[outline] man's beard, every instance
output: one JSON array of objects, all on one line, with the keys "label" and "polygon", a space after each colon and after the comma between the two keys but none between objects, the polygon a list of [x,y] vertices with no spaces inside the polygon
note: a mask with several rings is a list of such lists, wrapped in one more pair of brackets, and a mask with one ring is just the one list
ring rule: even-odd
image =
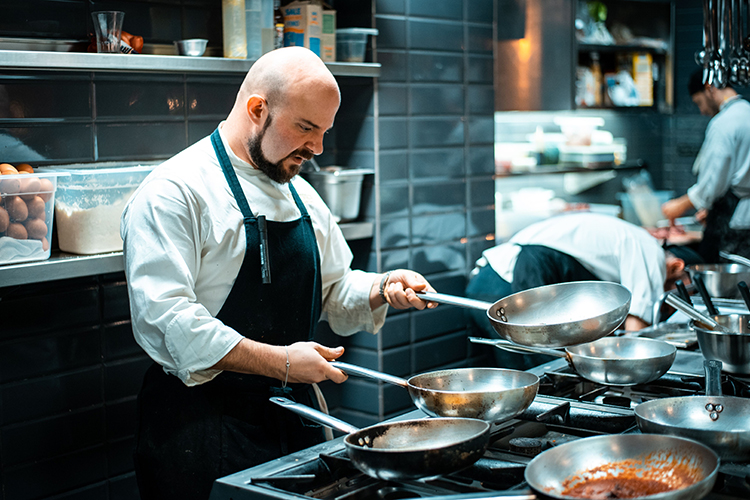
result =
[{"label": "man's beard", "polygon": [[306,148],[296,150],[278,162],[274,163],[268,160],[262,152],[262,141],[265,134],[272,121],[272,117],[270,113],[260,133],[255,136],[248,139],[248,151],[250,159],[256,167],[268,176],[272,180],[280,184],[284,184],[290,182],[299,172],[302,165],[293,164],[288,171],[284,168],[283,163],[285,160],[298,155],[306,160],[312,159],[313,154]]}]

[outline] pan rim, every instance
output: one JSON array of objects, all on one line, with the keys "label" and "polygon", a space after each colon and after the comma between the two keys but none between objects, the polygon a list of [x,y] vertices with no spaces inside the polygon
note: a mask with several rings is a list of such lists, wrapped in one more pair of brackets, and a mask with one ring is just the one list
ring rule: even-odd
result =
[{"label": "pan rim", "polygon": [[[409,387],[419,391],[428,391],[432,393],[445,394],[462,394],[466,395],[473,394],[481,394],[503,392],[515,390],[525,390],[528,388],[539,385],[540,381],[540,377],[532,373],[524,371],[511,369],[487,367],[477,367],[475,368],[463,368],[431,371],[412,376],[406,381]],[[443,372],[474,371],[478,371],[487,372],[508,372],[525,376],[535,377],[534,381],[528,384],[503,389],[493,390],[449,390],[428,388],[413,384],[412,380],[416,378],[432,375]],[[459,418],[466,418],[464,417],[456,417]]]},{"label": "pan rim", "polygon": [[[573,323],[589,321],[606,316],[624,307],[629,311],[632,298],[632,293],[625,287],[621,284],[609,281],[591,280],[586,281],[578,281],[544,285],[530,289],[520,291],[502,298],[492,304],[486,311],[486,316],[495,324],[513,326],[528,328],[545,328],[558,327]],[[518,295],[526,293],[532,290],[539,290],[547,288],[558,287],[571,284],[579,285],[588,284],[594,284],[598,286],[606,285],[605,286],[627,292],[628,298],[624,303],[617,307],[605,312],[595,315],[557,323],[516,323],[508,321],[501,321],[491,315],[490,312],[499,302],[508,300]]]},{"label": "pan rim", "polygon": [[[677,347],[667,342],[658,339],[654,339],[638,337],[612,337],[606,336],[593,341],[565,347],[565,350],[569,355],[591,360],[605,361],[626,361],[630,362],[643,361],[649,361],[662,359],[672,357],[676,357]],[[585,345],[609,339],[626,339],[625,342],[642,341],[650,341],[642,343],[657,343],[666,348],[669,352],[648,357],[629,358],[619,357],[605,357],[573,352],[571,349]]]},{"label": "pan rim", "polygon": [[372,430],[381,427],[407,427],[416,423],[426,421],[435,422],[435,425],[444,425],[447,421],[477,425],[484,424],[481,430],[468,437],[464,437],[448,444],[444,444],[443,448],[446,448],[459,445],[469,440],[477,438],[483,434],[489,432],[491,428],[490,423],[479,419],[464,417],[442,417],[436,418],[427,417],[423,418],[403,420],[392,422],[384,422],[361,428],[356,432],[348,434],[344,437],[344,444],[366,452],[391,454],[401,454],[415,452],[423,452],[433,450],[434,446],[399,448],[376,448],[364,446],[351,442],[352,436],[360,432]]}]

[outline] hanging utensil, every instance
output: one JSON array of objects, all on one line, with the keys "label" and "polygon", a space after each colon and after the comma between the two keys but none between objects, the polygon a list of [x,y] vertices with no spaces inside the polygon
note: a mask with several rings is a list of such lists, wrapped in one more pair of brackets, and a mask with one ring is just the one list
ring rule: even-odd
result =
[{"label": "hanging utensil", "polygon": [[713,316],[720,314],[714,305],[708,292],[701,276],[700,275],[696,275],[692,278],[701,296],[709,314]]}]

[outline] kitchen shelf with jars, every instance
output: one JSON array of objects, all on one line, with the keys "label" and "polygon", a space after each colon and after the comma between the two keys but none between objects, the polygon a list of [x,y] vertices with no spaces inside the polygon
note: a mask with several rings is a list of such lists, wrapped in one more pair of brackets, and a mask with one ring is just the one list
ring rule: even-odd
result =
[{"label": "kitchen shelf with jars", "polygon": [[669,0],[649,0],[591,1],[579,0],[575,18],[575,109],[614,109],[620,111],[640,111],[649,109],[660,112],[671,112],[673,105],[673,36],[674,3]]}]

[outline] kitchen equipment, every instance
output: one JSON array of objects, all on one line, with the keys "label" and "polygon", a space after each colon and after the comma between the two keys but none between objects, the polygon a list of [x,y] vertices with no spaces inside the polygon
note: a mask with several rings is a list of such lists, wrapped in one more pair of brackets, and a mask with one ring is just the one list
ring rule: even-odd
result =
[{"label": "kitchen equipment", "polygon": [[738,283],[738,288],[743,301],[750,312],[750,290],[745,282],[742,281]]},{"label": "kitchen equipment", "polygon": [[678,280],[675,282],[675,286],[678,292],[679,297],[684,301],[690,305],[693,305],[689,294],[682,280]]},{"label": "kitchen equipment", "polygon": [[565,348],[565,352],[552,349],[534,348],[514,345],[508,341],[470,337],[470,342],[489,344],[512,352],[545,354],[566,359],[579,375],[600,384],[622,386],[644,384],[659,378],[669,370],[676,356],[676,348],[669,343],[654,339],[630,337],[605,337],[592,342]]},{"label": "kitchen equipment", "polygon": [[[535,457],[526,467],[525,478],[531,488],[547,497],[563,500],[579,498],[617,498],[621,496],[608,496],[607,492],[614,493],[621,488],[626,491],[632,486],[635,492],[644,492],[647,480],[669,485],[668,491],[647,495],[634,495],[642,499],[672,500],[677,499],[702,499],[710,492],[716,480],[720,459],[709,447],[690,439],[671,436],[639,434],[625,434],[588,437],[556,446]],[[577,487],[585,487],[589,495],[576,495],[570,491]],[[594,492],[602,496],[590,496]]]},{"label": "kitchen equipment", "polygon": [[173,42],[176,48],[178,55],[197,57],[202,56],[205,52],[208,41],[207,39],[186,39]]},{"label": "kitchen equipment", "polygon": [[739,255],[733,254],[723,251],[719,251],[719,255],[724,258],[740,265],[750,268],[750,259]]},{"label": "kitchen equipment", "polygon": [[601,281],[580,281],[541,286],[516,293],[491,303],[436,293],[417,293],[422,300],[486,310],[489,321],[500,337],[520,345],[532,347],[561,347],[585,343],[604,337],[616,329],[625,319],[629,311],[631,295],[628,289],[617,283]]},{"label": "kitchen equipment", "polygon": [[690,396],[656,399],[639,404],[635,409],[636,421],[642,432],[664,434],[691,438],[701,442],[713,449],[723,460],[742,461],[750,459],[750,399],[721,395],[721,362],[705,360],[704,364],[706,380],[706,396]]},{"label": "kitchen equipment", "polygon": [[348,221],[356,219],[359,215],[361,195],[364,176],[375,172],[368,169],[355,169],[336,166],[327,166],[313,172],[305,172],[301,175],[314,187],[333,214],[337,221]]},{"label": "kitchen equipment", "polygon": [[698,264],[685,267],[693,281],[695,281],[695,276],[701,276],[705,284],[707,291],[712,298],[740,298],[737,286],[739,281],[750,282],[750,268],[736,263],[729,264]]},{"label": "kitchen equipment", "polygon": [[750,315],[746,314],[714,315],[714,320],[719,324],[727,328],[728,332],[719,332],[711,330],[692,320],[688,323],[691,330],[695,332],[701,352],[706,359],[720,360],[724,366],[724,370],[730,373],[743,374],[750,374]]},{"label": "kitchen equipment", "polygon": [[722,332],[728,332],[727,328],[716,321],[712,318],[701,313],[678,297],[670,292],[665,295],[665,302],[685,314],[693,320],[703,323],[712,330]]},{"label": "kitchen equipment", "polygon": [[125,13],[121,11],[97,11],[91,13],[96,39],[97,53],[120,53],[120,46],[123,22]]},{"label": "kitchen equipment", "polygon": [[349,374],[364,376],[406,388],[416,406],[431,416],[475,418],[493,422],[501,422],[515,417],[528,408],[536,395],[539,382],[538,376],[523,371],[495,368],[467,368],[435,371],[413,376],[408,380],[351,364],[334,361],[331,365]]},{"label": "kitchen equipment", "polygon": [[694,277],[694,283],[705,305],[709,315],[714,316],[720,314],[714,305],[703,281],[702,277],[698,273]]},{"label": "kitchen equipment", "polygon": [[358,469],[370,476],[382,479],[416,479],[454,472],[472,464],[482,456],[488,445],[491,425],[479,419],[450,418],[407,420],[391,423],[384,423],[360,429],[340,420],[306,406],[281,397],[270,397],[270,401],[318,423],[348,433],[344,440],[348,456]]},{"label": "kitchen equipment", "polygon": [[370,28],[342,28],[336,30],[336,57],[338,61],[345,62],[364,62],[368,35],[374,36],[378,36],[378,30]]}]

